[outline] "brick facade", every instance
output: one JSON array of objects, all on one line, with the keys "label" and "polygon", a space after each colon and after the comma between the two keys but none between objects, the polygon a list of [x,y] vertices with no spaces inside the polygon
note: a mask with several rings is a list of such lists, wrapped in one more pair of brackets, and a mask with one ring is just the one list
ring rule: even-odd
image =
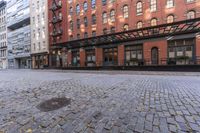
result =
[{"label": "brick facade", "polygon": [[[137,14],[136,10],[137,4],[140,0],[136,1],[130,0],[116,1],[112,3],[107,0],[106,4],[102,6],[102,0],[96,0],[96,8],[94,9],[91,8],[91,0],[89,1],[82,0],[70,2],[66,0],[62,0],[62,8],[55,11],[49,10],[49,21],[50,41],[50,46],[60,46],[59,44],[73,40],[77,40],[85,38],[85,34],[87,33],[87,37],[92,37],[92,32],[95,31],[97,36],[105,34],[103,29],[107,29],[107,34],[111,33],[111,28],[115,27],[115,32],[121,32],[124,30],[123,26],[127,23],[129,27],[128,30],[137,29],[137,23],[142,21],[142,27],[151,27],[151,20],[155,17],[157,21],[157,25],[166,24],[168,20],[166,18],[170,15],[174,16],[173,22],[181,21],[188,19],[188,12],[194,11],[196,18],[200,17],[200,1],[196,0],[197,1],[187,3],[186,0],[174,0],[174,6],[167,8],[167,0],[157,0],[157,7],[156,11],[150,11],[150,0],[142,0],[142,14]],[[168,47],[168,41],[165,36],[164,38],[146,40],[141,43],[143,47],[142,51],[143,59],[152,65],[152,49],[157,47],[158,51],[158,64],[163,64],[164,59],[164,64],[168,64],[167,59],[169,58]],[[104,46],[109,47],[110,46],[116,45],[117,49],[117,61],[119,66],[125,65],[126,55],[125,46],[122,42],[121,44],[108,44]],[[95,50],[95,66],[102,66],[105,60],[104,55],[103,47],[93,47]],[[80,67],[85,67],[87,58],[86,53],[84,48],[80,48],[79,52],[80,56]],[[200,41],[199,37],[194,36],[196,44],[195,49],[196,56],[200,56]],[[59,13],[62,13],[62,21],[52,25],[51,21],[53,18],[53,14],[59,15]],[[67,63],[70,67],[72,63],[72,56],[71,49],[67,49]],[[52,35],[54,27],[58,28],[58,27],[62,28],[62,34],[58,36],[54,37]],[[126,4],[128,7],[128,18],[124,18],[123,8]],[[111,10],[115,10],[115,21],[111,22],[110,18],[110,14]],[[103,12],[107,12],[107,22],[103,24]],[[51,9],[53,2],[59,2],[59,0],[49,0],[49,9]],[[92,16],[94,13],[96,16],[96,24],[92,24]],[[110,55],[107,60],[114,60],[114,55]],[[84,11],[84,2],[87,2],[87,11]],[[85,25],[84,20],[85,17],[87,17],[87,26]],[[77,20],[80,20],[80,28],[78,28]],[[50,52],[56,50],[53,48],[51,48]],[[79,4],[80,8],[76,9]],[[80,12],[76,13],[78,9]],[[53,37],[54,39],[55,42],[53,42]],[[69,10],[72,9],[72,12]]]}]

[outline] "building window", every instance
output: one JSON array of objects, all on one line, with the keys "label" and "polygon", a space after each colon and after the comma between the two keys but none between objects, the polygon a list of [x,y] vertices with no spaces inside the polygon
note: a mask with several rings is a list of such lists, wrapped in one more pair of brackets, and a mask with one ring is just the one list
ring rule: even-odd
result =
[{"label": "building window", "polygon": [[73,21],[70,21],[70,29],[73,30]]},{"label": "building window", "polygon": [[129,12],[128,7],[129,6],[125,5],[123,7],[123,16],[124,18],[128,18],[129,16]]},{"label": "building window", "polygon": [[103,24],[107,23],[107,13],[105,12],[103,12],[102,17]]},{"label": "building window", "polygon": [[187,14],[187,19],[194,19],[195,17],[195,11],[191,10],[193,11],[189,11]]},{"label": "building window", "polygon": [[169,15],[168,17],[167,15],[167,23],[173,23],[174,21],[174,16],[173,15]]},{"label": "building window", "polygon": [[94,13],[92,16],[92,24],[96,24],[96,15]]},{"label": "building window", "polygon": [[180,40],[168,41],[168,57],[169,59],[168,64],[176,64],[180,65],[183,64],[187,64],[192,63],[189,61],[192,61],[193,57],[193,53],[195,44],[195,40],[193,39],[188,39],[184,40]]},{"label": "building window", "polygon": [[96,31],[92,31],[92,37],[95,37],[96,35]]},{"label": "building window", "polygon": [[137,29],[139,29],[143,27],[143,23],[140,21],[138,22],[137,23]]},{"label": "building window", "polygon": [[102,5],[105,6],[107,2],[107,0],[102,0]]},{"label": "building window", "polygon": [[88,38],[88,33],[86,31],[84,34],[84,38]]},{"label": "building window", "polygon": [[107,28],[104,28],[103,30],[103,34],[106,35],[107,33]]},{"label": "building window", "polygon": [[174,7],[174,0],[167,0],[166,7],[169,8]]},{"label": "building window", "polygon": [[72,2],[72,0],[68,0],[69,4],[73,3]]},{"label": "building window", "polygon": [[158,19],[154,18],[152,19],[151,20],[151,26],[156,26],[157,24],[157,20]]},{"label": "building window", "polygon": [[80,34],[77,34],[77,39],[80,39]]},{"label": "building window", "polygon": [[111,33],[115,33],[115,27],[111,27],[111,31],[110,29]]},{"label": "building window", "polygon": [[157,10],[157,0],[150,0],[150,11],[153,12]]},{"label": "building window", "polygon": [[95,66],[96,59],[95,54],[95,49],[89,49],[91,50],[87,50],[85,51],[86,55],[86,65],[89,66]]},{"label": "building window", "polygon": [[80,29],[80,19],[77,19],[77,29]]},{"label": "building window", "polygon": [[125,64],[128,66],[139,65],[143,65],[143,46],[141,43],[140,45],[128,46],[125,47]]},{"label": "building window", "polygon": [[70,40],[69,38],[70,41],[73,40],[73,35],[70,35]]},{"label": "building window", "polygon": [[123,27],[124,32],[125,31],[128,31],[129,29],[129,25],[127,24],[126,23]]},{"label": "building window", "polygon": [[138,3],[137,1],[136,9],[137,15],[141,15],[142,13],[142,2],[140,0]]},{"label": "building window", "polygon": [[84,17],[84,24],[86,28],[88,25],[88,21],[87,17]]},{"label": "building window", "polygon": [[88,5],[86,1],[85,1],[83,5],[83,6],[85,13],[88,9]]},{"label": "building window", "polygon": [[114,0],[110,0],[109,4],[110,3],[114,3],[116,1]]},{"label": "building window", "polygon": [[111,22],[114,22],[115,20],[115,10],[113,8],[110,12],[110,18]]},{"label": "building window", "polygon": [[73,15],[73,8],[71,6],[69,10],[70,15]]},{"label": "building window", "polygon": [[187,3],[194,2],[196,0],[186,0]]},{"label": "building window", "polygon": [[95,9],[96,7],[96,0],[91,0],[91,5],[92,9]]},{"label": "building window", "polygon": [[78,3],[76,6],[76,14],[78,15],[80,12],[80,5]]}]

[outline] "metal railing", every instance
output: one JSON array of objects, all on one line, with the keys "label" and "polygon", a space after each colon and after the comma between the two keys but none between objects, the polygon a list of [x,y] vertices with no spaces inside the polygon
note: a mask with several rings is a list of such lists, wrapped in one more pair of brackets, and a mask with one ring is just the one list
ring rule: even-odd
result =
[{"label": "metal railing", "polygon": [[[200,56],[197,56],[193,58],[184,58],[186,59],[180,58],[162,58],[157,61],[157,64],[154,62],[149,58],[137,60],[128,61],[124,60],[112,61],[108,62],[102,61],[87,61],[80,63],[80,61],[76,63],[71,62],[61,63],[56,63],[56,60],[54,60],[54,64],[60,64],[60,65],[60,67],[109,67],[124,66],[124,67],[129,66],[172,66],[191,65],[200,65]],[[66,64],[63,66],[61,64]]]}]

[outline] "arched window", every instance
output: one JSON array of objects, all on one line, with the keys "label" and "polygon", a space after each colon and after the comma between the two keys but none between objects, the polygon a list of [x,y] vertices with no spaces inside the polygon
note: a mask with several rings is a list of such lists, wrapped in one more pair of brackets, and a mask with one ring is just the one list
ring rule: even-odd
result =
[{"label": "arched window", "polygon": [[123,29],[124,31],[128,31],[129,29],[129,25],[128,24],[124,24]]},{"label": "arched window", "polygon": [[73,40],[73,35],[70,35],[70,40]]},{"label": "arched window", "polygon": [[137,28],[139,29],[143,27],[143,23],[140,21],[138,22],[137,23]]},{"label": "arched window", "polygon": [[111,22],[114,22],[115,20],[115,10],[113,8],[110,12],[110,18]]},{"label": "arched window", "polygon": [[111,27],[110,31],[112,32],[110,33],[115,33],[115,27]]},{"label": "arched window", "polygon": [[95,37],[96,35],[96,31],[92,31],[92,37]]},{"label": "arched window", "polygon": [[106,5],[107,1],[108,0],[102,0],[102,4],[103,6]]},{"label": "arched window", "polygon": [[71,6],[69,10],[70,15],[74,14],[73,13],[73,8]]},{"label": "arched window", "polygon": [[173,23],[174,21],[174,16],[172,15],[168,15],[167,18],[167,23]]},{"label": "arched window", "polygon": [[77,39],[80,39],[80,34],[78,32],[77,37]]},{"label": "arched window", "polygon": [[124,18],[128,18],[129,16],[129,12],[128,7],[129,6],[125,5],[123,7],[123,16]]},{"label": "arched window", "polygon": [[96,0],[91,0],[91,5],[92,9],[95,9],[96,7]]},{"label": "arched window", "polygon": [[143,14],[142,13],[142,2],[140,0],[138,3],[137,1],[136,9],[137,15]]},{"label": "arched window", "polygon": [[107,28],[105,28],[104,27],[103,32],[104,35],[107,34]]},{"label": "arched window", "polygon": [[151,26],[156,26],[157,24],[157,20],[158,19],[154,18],[152,19],[151,20]]},{"label": "arched window", "polygon": [[83,8],[85,12],[88,10],[88,5],[86,1],[85,1],[83,5]]},{"label": "arched window", "polygon": [[195,16],[195,11],[192,10],[188,12],[187,15],[187,19],[194,19],[196,15]]},{"label": "arched window", "polygon": [[80,7],[78,3],[76,6],[76,14],[79,14],[80,12]]},{"label": "arched window", "polygon": [[105,12],[103,12],[102,17],[103,24],[107,23],[107,13]]}]

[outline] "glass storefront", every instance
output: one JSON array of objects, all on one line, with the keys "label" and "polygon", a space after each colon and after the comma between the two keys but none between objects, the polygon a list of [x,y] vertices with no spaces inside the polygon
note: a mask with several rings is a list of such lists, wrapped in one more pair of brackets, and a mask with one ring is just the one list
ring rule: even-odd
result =
[{"label": "glass storefront", "polygon": [[185,40],[180,40],[168,41],[168,64],[180,65],[185,64],[192,64],[194,63],[193,58],[194,60],[194,53],[195,39],[189,39]]},{"label": "glass storefront", "polygon": [[118,51],[117,47],[113,47],[115,48],[107,48],[103,49],[104,64],[106,66],[110,66],[119,64],[118,63]]},{"label": "glass storefront", "polygon": [[33,68],[37,69],[44,68],[48,67],[48,55],[36,55],[35,58],[32,58],[34,63],[32,64],[34,64]]},{"label": "glass storefront", "polygon": [[142,65],[143,65],[143,46],[141,43],[140,45],[136,45],[128,46],[125,47],[125,62],[126,66]]},{"label": "glass storefront", "polygon": [[86,66],[95,66],[96,62],[95,49],[89,49],[91,50],[87,50],[85,51],[86,55]]},{"label": "glass storefront", "polygon": [[72,66],[76,66],[79,67],[80,65],[80,52],[78,51],[72,51]]}]

